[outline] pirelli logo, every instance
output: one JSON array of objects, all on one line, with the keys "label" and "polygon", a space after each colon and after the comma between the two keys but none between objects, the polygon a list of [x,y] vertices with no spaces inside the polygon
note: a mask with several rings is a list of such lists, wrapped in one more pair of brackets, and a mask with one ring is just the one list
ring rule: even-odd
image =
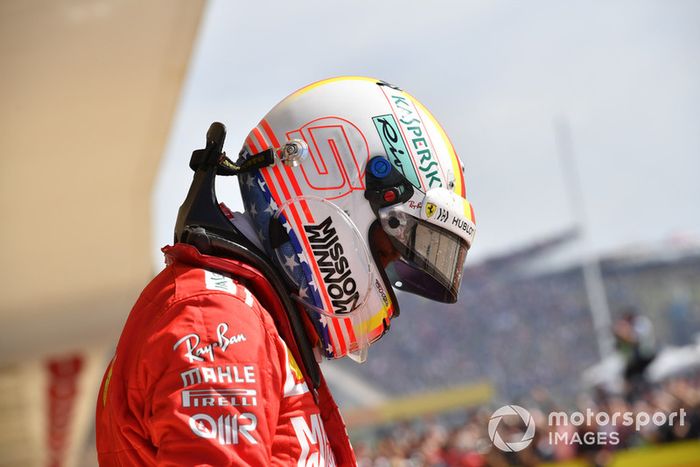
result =
[{"label": "pirelli logo", "polygon": [[187,408],[212,407],[221,407],[230,406],[234,407],[257,406],[257,393],[255,389],[217,389],[185,390],[182,391],[182,407]]}]

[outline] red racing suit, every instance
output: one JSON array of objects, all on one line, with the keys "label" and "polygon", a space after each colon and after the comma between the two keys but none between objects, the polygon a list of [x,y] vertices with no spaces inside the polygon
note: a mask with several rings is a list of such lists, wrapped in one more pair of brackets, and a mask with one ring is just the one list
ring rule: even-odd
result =
[{"label": "red racing suit", "polygon": [[300,358],[282,304],[265,278],[254,268],[238,261],[203,255],[190,245],[178,244],[164,249],[168,265],[142,292],[126,322],[113,359],[105,373],[97,402],[96,441],[100,465],[253,465],[257,466],[278,465],[355,465],[356,461],[342,419],[323,379],[317,392],[296,363]]}]

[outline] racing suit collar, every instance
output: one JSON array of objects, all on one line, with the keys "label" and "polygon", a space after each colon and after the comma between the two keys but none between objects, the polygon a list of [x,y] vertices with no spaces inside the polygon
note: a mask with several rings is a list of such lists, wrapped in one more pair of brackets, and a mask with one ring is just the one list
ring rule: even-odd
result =
[{"label": "racing suit collar", "polygon": [[[289,337],[289,344],[298,345],[293,337],[290,325],[282,302],[275,292],[268,279],[254,266],[239,260],[203,254],[193,245],[182,243],[176,243],[175,245],[162,247],[161,251],[165,254],[166,265],[175,261],[198,267],[204,267],[231,274],[236,279],[244,283],[267,311],[271,314],[277,325],[280,333],[285,340]],[[301,315],[304,326],[313,346],[317,345],[318,337],[312,324],[303,310],[290,310],[290,312],[297,311]],[[313,386],[310,382],[309,387]]]}]

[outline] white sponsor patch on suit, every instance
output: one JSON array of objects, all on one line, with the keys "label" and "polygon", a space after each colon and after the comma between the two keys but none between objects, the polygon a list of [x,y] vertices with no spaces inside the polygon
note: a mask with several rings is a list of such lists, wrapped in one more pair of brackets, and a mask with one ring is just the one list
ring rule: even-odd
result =
[{"label": "white sponsor patch on suit", "polygon": [[237,286],[231,278],[222,274],[206,270],[205,269],[205,280],[206,288],[211,290],[215,290],[236,294]]}]

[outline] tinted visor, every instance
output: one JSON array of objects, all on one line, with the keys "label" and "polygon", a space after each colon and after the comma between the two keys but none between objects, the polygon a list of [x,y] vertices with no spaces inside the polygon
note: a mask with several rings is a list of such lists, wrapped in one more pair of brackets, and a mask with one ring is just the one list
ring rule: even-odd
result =
[{"label": "tinted visor", "polygon": [[387,234],[392,244],[400,254],[400,258],[388,264],[385,268],[388,278],[393,286],[400,290],[416,294],[432,300],[454,304],[457,300],[468,248],[467,243],[457,235],[411,216],[395,212],[386,216],[380,216],[382,227]]}]

